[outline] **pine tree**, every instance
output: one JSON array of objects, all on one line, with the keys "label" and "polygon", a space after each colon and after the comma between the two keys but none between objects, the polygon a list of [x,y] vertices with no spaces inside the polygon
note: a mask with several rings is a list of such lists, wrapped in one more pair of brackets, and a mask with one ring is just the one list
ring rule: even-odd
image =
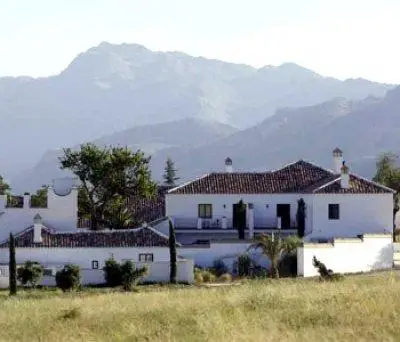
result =
[{"label": "pine tree", "polygon": [[171,221],[170,219],[169,222],[169,239],[170,259],[170,283],[175,284],[177,283],[177,260],[176,241],[175,230]]},{"label": "pine tree", "polygon": [[177,171],[174,166],[174,163],[171,158],[168,158],[166,162],[166,167],[165,165],[164,171],[165,171],[163,176],[164,180],[164,182],[166,185],[173,186],[175,185],[175,181],[179,180],[179,177],[176,176],[176,171]]},{"label": "pine tree", "polygon": [[17,271],[16,262],[15,243],[15,239],[12,233],[10,233],[9,244],[9,286],[10,296],[18,294],[17,293]]}]

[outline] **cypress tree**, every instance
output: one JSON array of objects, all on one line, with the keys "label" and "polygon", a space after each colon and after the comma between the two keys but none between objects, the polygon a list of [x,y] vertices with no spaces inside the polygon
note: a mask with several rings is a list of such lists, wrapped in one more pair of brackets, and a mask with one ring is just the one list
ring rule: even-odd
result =
[{"label": "cypress tree", "polygon": [[15,243],[15,239],[12,233],[10,233],[9,242],[9,286],[10,296],[18,294],[17,293],[17,271],[16,262]]},{"label": "cypress tree", "polygon": [[170,283],[175,284],[177,283],[177,258],[176,241],[175,230],[171,221],[170,219],[169,222],[169,239],[170,259]]},{"label": "cypress tree", "polygon": [[174,163],[171,158],[168,158],[166,162],[166,165],[164,169],[164,174],[163,176],[165,185],[172,186],[176,185],[175,184],[175,181],[179,180],[179,176],[178,178],[176,175],[177,170],[175,168]]}]

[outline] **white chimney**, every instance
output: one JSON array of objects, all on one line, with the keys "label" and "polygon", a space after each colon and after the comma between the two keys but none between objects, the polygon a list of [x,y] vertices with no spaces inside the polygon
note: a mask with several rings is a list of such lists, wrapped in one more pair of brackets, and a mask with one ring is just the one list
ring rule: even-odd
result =
[{"label": "white chimney", "polygon": [[341,172],[341,168],[343,164],[343,153],[339,148],[335,148],[333,151],[334,173],[340,174]]},{"label": "white chimney", "polygon": [[34,221],[33,230],[34,235],[33,240],[34,243],[41,243],[42,241],[42,237],[41,233],[42,229],[42,219],[40,215],[38,214],[36,214],[33,220]]},{"label": "white chimney", "polygon": [[341,177],[340,181],[341,183],[341,188],[346,189],[348,189],[350,186],[350,179],[349,168],[345,164],[344,160],[341,167]]},{"label": "white chimney", "polygon": [[228,158],[225,159],[225,169],[227,173],[232,173],[233,171],[232,163],[232,159],[228,157]]}]

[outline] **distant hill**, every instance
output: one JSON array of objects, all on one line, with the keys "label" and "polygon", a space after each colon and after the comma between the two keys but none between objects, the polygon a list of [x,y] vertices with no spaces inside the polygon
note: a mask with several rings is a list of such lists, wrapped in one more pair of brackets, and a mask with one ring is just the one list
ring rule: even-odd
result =
[{"label": "distant hill", "polygon": [[[234,169],[239,171],[250,170],[268,170],[277,168],[283,165],[302,158],[313,161],[326,167],[332,167],[332,159],[331,152],[334,147],[338,146],[344,150],[346,159],[352,170],[366,177],[372,177],[375,171],[376,158],[381,152],[392,151],[400,154],[400,88],[396,88],[388,93],[386,97],[382,99],[370,97],[362,101],[349,101],[342,98],[338,98],[318,105],[292,109],[283,109],[278,111],[276,115],[266,119],[261,123],[253,127],[233,134],[226,138],[210,144],[193,149],[175,150],[175,153],[168,152],[175,160],[184,178],[193,178],[207,172],[224,169],[224,159],[228,156],[232,158]],[[161,162],[165,157],[165,151],[160,151],[153,156],[153,167],[157,169],[161,168]]]},{"label": "distant hill", "polygon": [[[187,148],[196,148],[207,143],[214,142],[229,136],[238,130],[233,127],[219,122],[206,120],[188,118],[176,121],[144,126],[135,127],[91,141],[100,146],[127,146],[134,151],[140,149],[150,156],[162,150],[164,151]],[[32,191],[44,184],[48,184],[53,178],[71,175],[66,171],[60,170],[58,158],[63,154],[61,149],[54,149],[46,152],[34,168],[27,170],[13,178],[13,189],[20,191],[20,192],[28,190]],[[163,172],[165,159],[160,169],[154,171],[154,176],[159,179]]]},{"label": "distant hill", "polygon": [[[115,45],[103,43],[77,56],[65,70],[56,76],[35,79],[28,77],[0,78],[0,115],[2,131],[0,138],[0,171],[9,178],[31,166],[49,149],[71,146],[140,125],[145,125],[191,118],[206,119],[226,123],[241,129],[250,127],[273,115],[276,108],[311,105],[337,97],[343,97],[353,100],[361,99],[371,95],[381,97],[391,86],[360,79],[343,81],[321,76],[312,71],[292,63],[257,69],[253,67],[194,57],[178,52],[159,52],[151,51],[140,45],[130,44]],[[182,131],[181,136],[183,140],[190,131]]]}]

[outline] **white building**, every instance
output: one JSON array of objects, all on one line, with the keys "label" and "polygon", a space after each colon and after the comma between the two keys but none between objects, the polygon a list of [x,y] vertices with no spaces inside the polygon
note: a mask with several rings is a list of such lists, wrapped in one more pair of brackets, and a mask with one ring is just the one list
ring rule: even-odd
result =
[{"label": "white building", "polygon": [[[290,164],[276,171],[253,173],[238,173],[232,171],[232,161],[228,158],[226,173],[211,173],[168,191],[166,197],[166,215],[174,220],[176,230],[181,236],[181,242],[186,243],[226,236],[230,238],[237,236],[237,221],[239,215],[245,215],[247,239],[260,232],[269,232],[279,229],[283,232],[292,233],[296,232],[297,226],[296,214],[299,200],[303,199],[306,205],[305,232],[306,239],[331,239],[335,237],[353,237],[366,233],[393,234],[393,190],[351,173],[343,161],[343,154],[338,148],[333,151],[334,171],[328,170],[303,160]],[[240,200],[246,205],[246,211],[241,214],[237,211],[237,205]]]},{"label": "white building", "polygon": [[[69,263],[77,264],[82,268],[83,283],[99,283],[104,281],[102,269],[105,261],[111,257],[119,261],[132,260],[138,265],[148,264],[151,269],[147,281],[169,281],[168,218],[174,222],[178,244],[178,280],[189,283],[193,281],[193,264],[209,268],[216,259],[223,260],[231,269],[240,254],[249,252],[249,248],[257,234],[279,231],[283,234],[296,234],[298,229],[297,214],[299,199],[305,202],[305,245],[298,249],[298,275],[314,275],[315,270],[312,266],[312,255],[317,255],[327,262],[327,266],[343,271],[356,272],[391,267],[393,260],[392,245],[393,221],[393,190],[351,173],[343,160],[343,153],[337,148],[333,152],[333,171],[302,160],[288,165],[276,171],[233,173],[232,160],[226,159],[226,172],[211,173],[167,191],[165,198],[165,210],[160,210],[159,206],[164,200],[154,202],[155,207],[149,206],[154,217],[154,212],[163,214],[148,226],[136,229],[117,231],[87,231],[77,228],[77,191],[70,179],[57,180],[49,190],[47,208],[30,208],[29,196],[25,196],[20,208],[9,207],[5,196],[0,197],[0,242],[0,264],[8,262],[7,239],[10,231],[16,233],[17,253],[18,264],[28,260],[40,262],[50,271]],[[265,266],[268,262],[259,252],[251,250],[252,259]],[[245,226],[245,239],[238,239],[239,221]],[[355,260],[351,250],[356,250],[360,258]],[[0,287],[3,280],[0,273]],[[352,257],[353,263],[347,262]]]}]

